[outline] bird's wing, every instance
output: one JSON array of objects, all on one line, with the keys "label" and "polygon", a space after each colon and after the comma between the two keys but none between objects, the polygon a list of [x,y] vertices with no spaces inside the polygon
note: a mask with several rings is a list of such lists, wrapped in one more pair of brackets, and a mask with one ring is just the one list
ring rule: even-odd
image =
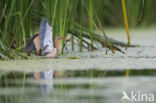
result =
[{"label": "bird's wing", "polygon": [[38,39],[39,39],[39,34],[37,34],[33,35],[33,36],[27,43],[24,49],[25,52],[29,53],[34,50],[36,52],[38,52],[40,49],[40,44],[39,46],[40,43]]},{"label": "bird's wing", "polygon": [[40,26],[40,39],[41,51],[41,55],[45,55],[46,53],[50,52],[54,49],[53,45],[52,36],[53,32],[52,34],[52,30],[51,26],[50,26],[45,18],[42,18],[42,20]]}]

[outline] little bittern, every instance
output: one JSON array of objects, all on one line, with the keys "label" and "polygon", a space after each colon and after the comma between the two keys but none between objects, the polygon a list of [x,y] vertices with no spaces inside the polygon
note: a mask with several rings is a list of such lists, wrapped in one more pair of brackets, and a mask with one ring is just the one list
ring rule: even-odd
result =
[{"label": "little bittern", "polygon": [[47,57],[52,57],[52,58],[57,56],[59,54],[61,45],[61,40],[64,39],[64,38],[60,36],[56,36],[54,40],[54,44],[52,38],[52,36],[53,32],[52,34],[52,30],[51,26],[50,26],[45,18],[42,18],[42,20],[40,24],[40,33],[38,34],[36,34],[29,40],[24,49],[24,51],[28,53],[32,51],[36,51],[34,52],[38,55],[41,55]]}]

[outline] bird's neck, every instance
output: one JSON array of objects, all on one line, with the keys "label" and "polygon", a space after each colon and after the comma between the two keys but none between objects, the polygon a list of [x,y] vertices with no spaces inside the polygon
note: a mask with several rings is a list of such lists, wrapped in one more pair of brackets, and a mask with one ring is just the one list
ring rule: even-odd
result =
[{"label": "bird's neck", "polygon": [[54,47],[55,47],[57,51],[57,55],[59,55],[61,46],[61,40],[57,41],[55,41],[54,45],[55,43]]}]

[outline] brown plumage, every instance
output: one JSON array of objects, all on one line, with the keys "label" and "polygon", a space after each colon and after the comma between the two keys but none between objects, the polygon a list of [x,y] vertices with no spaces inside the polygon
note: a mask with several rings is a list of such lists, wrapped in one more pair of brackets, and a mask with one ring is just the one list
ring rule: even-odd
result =
[{"label": "brown plumage", "polygon": [[[25,47],[24,50],[25,52],[30,53],[32,51],[34,51],[36,55],[41,56],[41,53],[42,49],[41,51],[40,40],[40,35],[39,34],[35,34],[28,42]],[[58,54],[59,56],[59,54],[61,47],[61,41],[62,39],[66,40],[64,38],[60,36],[56,36],[54,40],[54,44],[53,42],[54,46],[53,44],[54,48],[56,48],[56,52],[50,52],[45,54],[45,57],[56,57]]]},{"label": "brown plumage", "polygon": [[34,51],[38,56],[41,48],[40,47],[40,38],[39,34],[36,34],[34,35],[33,36],[27,43],[24,49],[25,52],[30,53],[32,51]]},{"label": "brown plumage", "polygon": [[25,48],[24,47],[24,51],[28,53],[32,51],[33,50],[37,55],[41,55],[47,57],[51,57],[51,58],[55,57],[59,54],[61,45],[61,40],[64,39],[60,36],[56,36],[54,40],[54,43],[52,38],[53,36],[52,27],[51,27],[46,19],[47,18],[42,18],[39,29],[40,33],[39,34],[35,34],[28,42]]}]

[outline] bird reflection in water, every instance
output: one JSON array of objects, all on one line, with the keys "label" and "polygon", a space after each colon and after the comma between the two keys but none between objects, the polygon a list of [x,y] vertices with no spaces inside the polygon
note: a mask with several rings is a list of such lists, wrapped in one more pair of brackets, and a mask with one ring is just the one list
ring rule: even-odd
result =
[{"label": "bird reflection in water", "polygon": [[53,84],[53,75],[54,71],[52,70],[46,70],[48,71],[38,72],[33,73],[33,77],[37,80],[41,80],[40,85],[40,89],[43,96],[47,96],[48,95],[52,92]]}]

